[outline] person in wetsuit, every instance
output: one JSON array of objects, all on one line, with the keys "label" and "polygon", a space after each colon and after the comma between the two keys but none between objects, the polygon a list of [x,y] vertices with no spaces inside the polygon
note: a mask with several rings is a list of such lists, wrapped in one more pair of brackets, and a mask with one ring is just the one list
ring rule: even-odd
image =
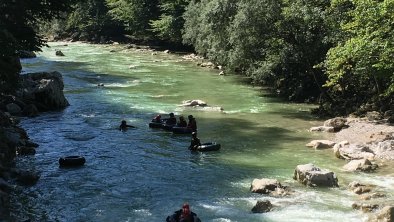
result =
[{"label": "person in wetsuit", "polygon": [[174,113],[170,113],[169,115],[170,117],[166,120],[165,124],[168,125],[176,125],[177,121],[175,116]]},{"label": "person in wetsuit", "polygon": [[197,150],[198,146],[202,146],[201,145],[200,139],[197,136],[197,132],[192,132],[191,145],[190,143],[189,149],[192,150]]},{"label": "person in wetsuit", "polygon": [[127,124],[126,120],[122,120],[120,125],[119,128],[120,131],[125,131],[129,128],[136,128],[134,126],[130,125]]},{"label": "person in wetsuit", "polygon": [[175,211],[173,215],[169,216],[166,218],[166,222],[201,222],[201,221],[194,212],[191,211],[190,208],[189,204],[185,203],[185,205],[184,203],[181,210]]},{"label": "person in wetsuit", "polygon": [[189,121],[187,127],[192,129],[192,132],[196,132],[197,130],[197,124],[195,118],[191,115],[189,115],[188,118]]}]

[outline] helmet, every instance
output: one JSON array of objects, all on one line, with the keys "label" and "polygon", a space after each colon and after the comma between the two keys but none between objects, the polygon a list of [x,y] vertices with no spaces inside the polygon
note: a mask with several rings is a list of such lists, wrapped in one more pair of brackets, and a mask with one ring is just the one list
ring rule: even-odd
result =
[{"label": "helmet", "polygon": [[188,118],[189,119],[193,119],[193,115],[189,115]]}]

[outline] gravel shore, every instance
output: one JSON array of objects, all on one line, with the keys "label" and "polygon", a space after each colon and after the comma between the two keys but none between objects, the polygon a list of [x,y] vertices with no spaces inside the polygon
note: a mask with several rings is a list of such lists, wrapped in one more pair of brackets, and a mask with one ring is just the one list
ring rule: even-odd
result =
[{"label": "gravel shore", "polygon": [[394,125],[391,125],[384,121],[368,121],[367,119],[359,118],[348,118],[348,123],[349,127],[343,129],[335,134],[333,141],[337,143],[347,140],[350,144],[362,144],[367,143],[367,144],[375,142],[381,141],[388,136],[394,136]]}]

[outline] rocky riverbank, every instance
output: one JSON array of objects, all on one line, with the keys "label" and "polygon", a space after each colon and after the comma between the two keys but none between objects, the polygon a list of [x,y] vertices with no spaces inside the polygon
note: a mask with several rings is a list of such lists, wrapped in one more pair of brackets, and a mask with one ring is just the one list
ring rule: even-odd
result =
[{"label": "rocky riverbank", "polygon": [[15,158],[19,155],[34,155],[36,149],[39,145],[30,140],[25,130],[18,126],[20,117],[35,117],[41,112],[64,109],[69,104],[63,93],[64,84],[61,73],[55,72],[48,73],[44,72],[42,73],[33,73],[20,76],[19,81],[20,88],[14,94],[1,94],[0,97],[0,218],[8,218],[10,213],[9,211],[10,203],[10,196],[17,186],[27,186],[34,185],[39,178],[39,174],[29,169],[21,169],[15,168]]},{"label": "rocky riverbank", "polygon": [[[338,117],[325,121],[323,126],[314,127],[309,130],[314,131],[323,131],[328,133],[332,133],[329,140],[315,140],[306,145],[318,149],[332,149],[335,157],[344,159],[344,163],[343,170],[351,172],[360,172],[371,173],[380,168],[385,168],[393,166],[394,156],[394,131],[393,116],[391,112],[386,112],[384,115],[377,112],[368,112],[365,117],[350,117],[346,118]],[[348,189],[355,194],[360,196],[360,201],[356,202],[352,206],[353,208],[369,214],[369,221],[394,221],[394,204],[385,200],[390,194],[379,191],[380,187],[374,184],[363,184],[358,181],[354,181],[348,185]],[[386,171],[389,169],[381,169]]]}]

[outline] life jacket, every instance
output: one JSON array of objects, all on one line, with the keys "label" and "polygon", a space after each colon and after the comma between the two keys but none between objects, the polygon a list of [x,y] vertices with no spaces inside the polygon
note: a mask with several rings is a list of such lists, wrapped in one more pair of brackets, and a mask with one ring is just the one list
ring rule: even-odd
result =
[{"label": "life jacket", "polygon": [[[181,221],[180,218],[182,213],[182,209],[181,209],[177,211],[175,211],[172,215],[167,217],[166,220],[166,222],[187,222],[184,220]],[[201,221],[194,212],[190,211],[190,214],[191,222],[201,222]]]}]

